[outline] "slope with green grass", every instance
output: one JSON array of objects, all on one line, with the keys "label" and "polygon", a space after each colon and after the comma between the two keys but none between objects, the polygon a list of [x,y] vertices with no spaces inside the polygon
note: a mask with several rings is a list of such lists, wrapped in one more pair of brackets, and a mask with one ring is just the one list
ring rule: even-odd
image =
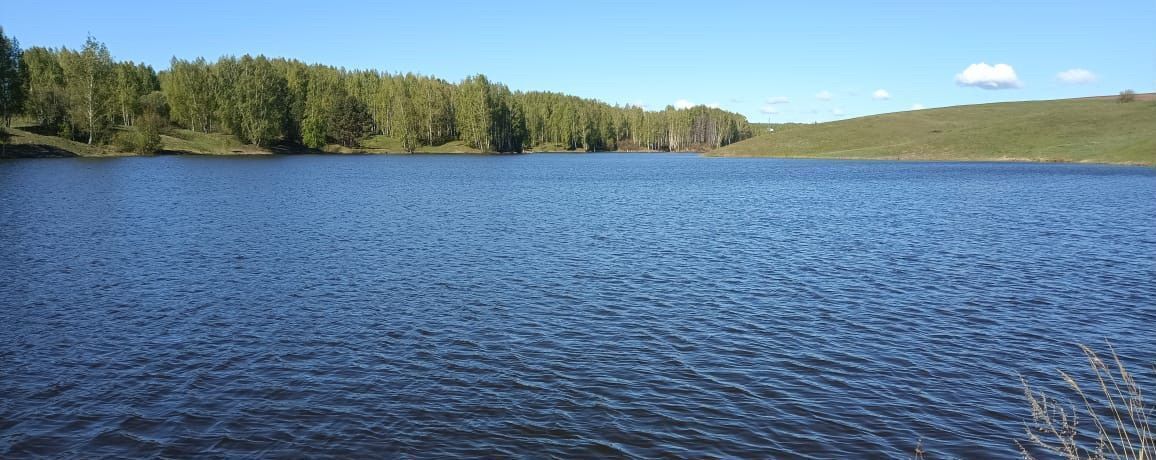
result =
[{"label": "slope with green grass", "polygon": [[1112,97],[1002,103],[951,107],[885,114],[819,124],[795,125],[715,150],[711,155],[908,160],[1021,161],[1094,162],[1156,165],[1156,95],[1146,94],[1129,103],[1119,103]]},{"label": "slope with green grass", "polygon": [[34,129],[23,129],[16,127],[0,127],[0,158],[31,158],[54,157],[97,156],[112,156],[117,155],[98,146],[94,146],[56,136],[38,132]]},{"label": "slope with green grass", "polygon": [[[72,140],[50,133],[44,133],[42,128],[35,126],[23,126],[19,127],[0,128],[0,133],[5,139],[0,144],[0,158],[76,157],[101,157],[134,156],[138,153],[118,150],[115,145],[90,145]],[[212,155],[238,155],[275,153],[270,149],[242,143],[234,136],[216,133],[203,133],[180,129],[172,129],[161,136],[161,153]],[[131,128],[117,128],[121,130]]]},{"label": "slope with green grass", "polygon": [[[360,141],[359,148],[351,149],[332,145],[327,151],[332,151],[340,153],[407,153],[401,140],[380,135],[375,135]],[[481,153],[481,150],[471,147],[462,141],[454,140],[440,145],[430,146],[420,146],[412,153]]]},{"label": "slope with green grass", "polygon": [[209,155],[234,154],[266,154],[271,153],[268,149],[246,144],[240,141],[236,136],[218,133],[205,133],[182,129],[171,129],[166,133],[161,135],[162,151],[181,153]]}]

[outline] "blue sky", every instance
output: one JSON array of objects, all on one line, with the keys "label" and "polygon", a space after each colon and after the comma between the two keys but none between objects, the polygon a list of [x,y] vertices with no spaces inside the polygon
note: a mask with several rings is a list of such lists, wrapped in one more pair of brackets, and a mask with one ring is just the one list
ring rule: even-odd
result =
[{"label": "blue sky", "polygon": [[1126,88],[1148,93],[1156,88],[1156,0],[872,1],[622,1],[354,2],[345,0],[256,2],[236,1],[94,2],[14,0],[0,3],[0,25],[25,46],[80,47],[88,33],[107,44],[116,59],[145,62],[163,70],[171,57],[265,54],[346,67],[429,74],[453,81],[480,72],[517,90],[551,90],[622,104],[642,104],[653,110],[682,102],[713,104],[747,115],[753,122],[818,121],[927,107],[1014,100],[1045,99],[1114,94]]}]

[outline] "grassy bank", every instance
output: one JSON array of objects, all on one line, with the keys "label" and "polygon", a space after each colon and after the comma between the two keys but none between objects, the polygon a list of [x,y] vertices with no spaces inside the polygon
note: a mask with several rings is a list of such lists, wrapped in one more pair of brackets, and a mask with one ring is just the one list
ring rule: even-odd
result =
[{"label": "grassy bank", "polygon": [[[270,146],[259,146],[242,142],[237,136],[220,133],[204,133],[184,129],[170,128],[161,137],[161,154],[222,155],[261,155],[284,154],[400,154],[413,153],[466,154],[481,154],[485,152],[457,140],[434,146],[420,146],[413,152],[406,152],[401,140],[379,135],[372,136],[362,140],[359,146],[354,148],[333,144],[327,145],[319,149],[312,149],[296,144],[277,144]],[[135,156],[135,153],[119,151],[112,145],[90,145],[57,136],[35,126],[19,124],[11,128],[0,128],[4,138],[0,146],[0,158],[75,157]],[[542,152],[567,151],[561,144],[548,144],[526,150]]]},{"label": "grassy bank", "polygon": [[162,151],[166,152],[211,155],[236,154],[271,154],[269,149],[243,143],[235,136],[217,133],[205,133],[179,129],[172,129],[167,133],[161,136]]},{"label": "grassy bank", "polygon": [[[326,150],[341,153],[406,153],[402,140],[379,135],[375,135],[361,141],[359,148],[349,148],[337,146],[329,146]],[[474,148],[461,141],[451,141],[445,144],[434,146],[419,146],[413,153],[468,153],[472,154],[483,153],[478,149]]]},{"label": "grassy bank", "polygon": [[1156,165],[1156,96],[1147,93],[1131,103],[1119,103],[1112,97],[1002,103],[950,107],[885,114],[818,124],[791,124],[766,134],[721,148],[710,154],[720,156],[751,156],[907,160],[1094,162]]},{"label": "grassy bank", "polygon": [[[9,128],[0,128],[0,135],[4,138],[0,146],[0,158],[75,157],[100,157],[133,156],[138,154],[119,150],[113,145],[90,145],[62,137],[36,126],[17,125]],[[237,155],[248,154],[269,154],[274,153],[271,149],[241,143],[235,136],[213,133],[202,133],[179,129],[172,129],[161,136],[161,154]]]},{"label": "grassy bank", "polygon": [[[283,143],[269,146],[246,144],[233,135],[218,133],[206,133],[174,128],[161,135],[161,149],[158,154],[219,155],[256,155],[325,153],[340,154],[395,154],[406,153],[399,140],[378,136],[366,139],[360,147],[352,148],[332,144],[319,149],[311,149],[300,145]],[[90,145],[47,133],[35,126],[19,125],[11,128],[0,128],[0,158],[99,157],[136,156],[136,153],[119,151],[114,145]],[[413,153],[482,153],[478,150],[459,141],[453,141],[442,145],[420,147]]]},{"label": "grassy bank", "polygon": [[112,156],[116,154],[98,146],[93,146],[52,135],[40,133],[34,129],[6,128],[0,127],[0,158],[70,157],[83,156]]}]

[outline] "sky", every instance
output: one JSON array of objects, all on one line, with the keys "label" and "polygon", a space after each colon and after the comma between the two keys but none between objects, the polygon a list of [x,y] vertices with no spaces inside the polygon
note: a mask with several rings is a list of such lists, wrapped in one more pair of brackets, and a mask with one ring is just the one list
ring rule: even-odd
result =
[{"label": "sky", "polygon": [[965,104],[1117,94],[1125,88],[1147,93],[1156,89],[1156,0],[856,1],[581,1],[453,1],[361,2],[341,0],[313,1],[131,1],[7,0],[0,3],[0,26],[23,45],[80,48],[88,34],[107,45],[115,59],[143,62],[163,71],[173,56],[184,58],[261,54],[349,68],[430,74],[453,82],[479,72],[516,90],[545,90],[659,110],[668,105],[706,104],[741,113],[754,122],[818,122],[881,113]]}]

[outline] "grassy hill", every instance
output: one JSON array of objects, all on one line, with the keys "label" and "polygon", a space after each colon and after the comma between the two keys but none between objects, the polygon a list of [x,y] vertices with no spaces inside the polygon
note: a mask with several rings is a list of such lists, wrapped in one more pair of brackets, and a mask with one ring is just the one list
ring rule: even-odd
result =
[{"label": "grassy hill", "polygon": [[1119,103],[1112,97],[1002,103],[950,107],[885,114],[818,124],[791,124],[775,131],[712,151],[711,155],[870,159],[916,160],[1101,162],[1156,165],[1156,94],[1143,94],[1130,103]]}]

